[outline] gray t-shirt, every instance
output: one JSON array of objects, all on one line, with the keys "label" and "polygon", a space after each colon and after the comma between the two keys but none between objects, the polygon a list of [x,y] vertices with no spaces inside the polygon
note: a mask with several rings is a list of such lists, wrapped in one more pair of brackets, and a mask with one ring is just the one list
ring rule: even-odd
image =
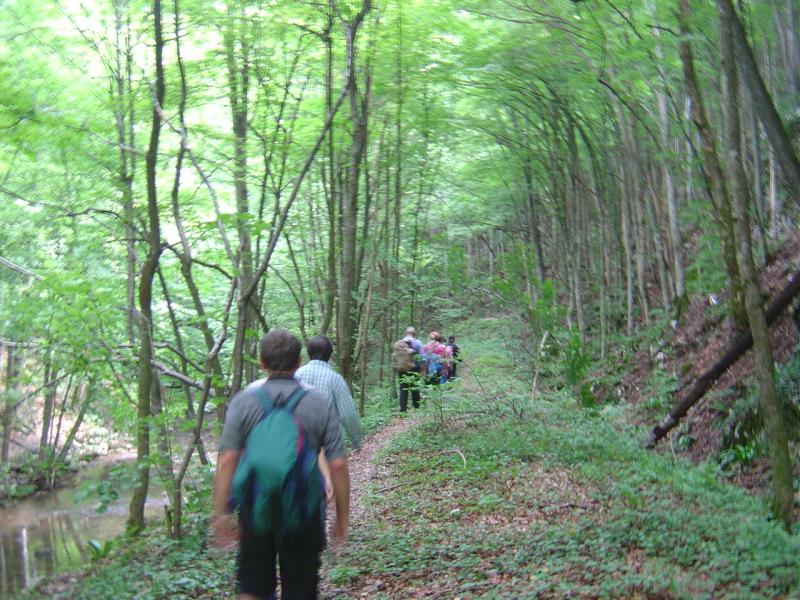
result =
[{"label": "gray t-shirt", "polygon": [[219,445],[220,450],[242,450],[250,433],[261,418],[263,411],[261,401],[255,390],[264,384],[273,402],[283,403],[299,384],[309,391],[295,408],[295,415],[299,418],[311,447],[317,449],[324,448],[328,459],[331,460],[346,455],[346,450],[341,433],[338,414],[331,400],[325,397],[308,386],[289,378],[275,378],[270,380],[262,379],[255,381],[235,395],[228,408]]}]

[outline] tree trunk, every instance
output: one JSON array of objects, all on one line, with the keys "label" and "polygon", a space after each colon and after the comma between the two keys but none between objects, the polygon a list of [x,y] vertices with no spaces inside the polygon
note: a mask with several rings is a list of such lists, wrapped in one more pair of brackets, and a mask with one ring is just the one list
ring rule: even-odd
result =
[{"label": "tree trunk", "polygon": [[725,0],[726,10],[731,12],[731,28],[737,59],[737,66],[744,82],[752,95],[754,106],[762,123],[792,196],[800,205],[800,162],[794,151],[792,142],[763,80],[743,26],[730,0]]},{"label": "tree trunk", "polygon": [[163,62],[164,41],[163,37],[161,0],[153,0],[156,81],[150,140],[146,156],[147,201],[148,211],[148,254],[142,265],[139,284],[139,319],[140,341],[137,401],[137,478],[130,504],[127,526],[129,531],[136,533],[144,529],[144,508],[149,487],[150,437],[151,396],[154,379],[152,334],[153,330],[152,315],[152,287],[161,252],[160,227],[156,178],[159,140],[161,127],[161,112],[165,95],[165,86]]},{"label": "tree trunk", "polygon": [[682,37],[680,52],[687,92],[691,100],[691,113],[692,119],[700,134],[702,142],[701,146],[705,171],[709,185],[711,197],[717,213],[723,255],[731,290],[731,312],[736,326],[740,331],[747,327],[747,317],[736,257],[736,245],[734,240],[732,219],[728,191],[716,148],[716,139],[710,125],[695,71],[692,45],[690,39],[690,13],[689,0],[680,0],[679,17]]},{"label": "tree trunk", "polygon": [[0,463],[4,464],[8,462],[10,457],[10,447],[13,430],[14,414],[14,408],[16,404],[16,396],[11,392],[18,388],[19,361],[18,354],[16,345],[12,343],[5,343],[6,355],[5,404],[3,408],[2,431],[2,448],[0,452]]},{"label": "tree trunk", "polygon": [[[327,273],[324,309],[321,331],[321,335],[327,335],[335,312],[337,280],[337,241],[336,230],[338,197],[337,176],[335,164],[334,143],[334,130],[332,126],[328,132],[328,166],[329,188],[326,199],[328,218]],[[333,78],[333,44],[331,35],[333,30],[334,14],[333,0],[329,0],[326,28],[326,34],[324,38],[326,51],[325,92],[325,104],[328,118],[332,112]]]},{"label": "tree trunk", "polygon": [[[683,243],[680,228],[675,185],[673,177],[673,171],[669,160],[665,158],[660,161],[666,196],[667,214],[668,212],[670,246],[672,250],[672,269],[674,285],[675,306],[679,315],[688,304],[688,298],[685,285],[685,274],[683,252]],[[671,146],[667,98],[668,88],[668,81],[666,73],[664,53],[660,40],[661,31],[657,23],[653,28],[653,34],[656,40],[656,55],[658,59],[658,68],[661,85],[657,93],[657,98],[660,121],[661,142],[663,151],[667,152]],[[651,7],[654,20],[656,14],[654,2]]]},{"label": "tree trunk", "polygon": [[774,516],[783,523],[787,531],[791,532],[792,525],[793,487],[792,463],[789,452],[788,436],[781,403],[777,393],[774,376],[775,372],[770,335],[763,308],[760,288],[751,249],[750,228],[748,216],[748,186],[742,163],[741,132],[738,108],[737,62],[741,62],[742,46],[733,42],[733,31],[737,18],[730,0],[718,0],[720,40],[719,44],[722,84],[722,110],[724,131],[726,164],[730,175],[730,191],[734,229],[736,237],[736,257],[744,290],[747,313],[753,340],[756,366],[755,370],[759,389],[759,403],[765,425],[772,471],[772,507]]},{"label": "tree trunk", "polygon": [[44,383],[45,389],[39,449],[39,458],[43,459],[49,456],[50,451],[49,444],[51,428],[57,388],[56,381],[58,372],[58,368],[53,365],[51,350],[49,347],[46,351],[44,370]]},{"label": "tree trunk", "polygon": [[[71,449],[84,418],[93,399],[94,383],[91,379],[88,383],[81,382],[76,388],[73,403],[73,409],[76,401],[80,401],[80,406],[79,411],[55,462],[57,464],[63,463]],[[81,393],[83,397],[81,400]]]},{"label": "tree trunk", "polygon": [[136,266],[137,259],[135,246],[136,236],[133,197],[133,185],[135,169],[134,104],[134,97],[131,84],[132,72],[132,55],[129,8],[126,2],[114,0],[115,28],[113,82],[111,90],[119,152],[118,177],[122,198],[126,244],[127,287],[126,292],[127,301],[126,324],[129,343],[133,344],[135,340]]},{"label": "tree trunk", "polygon": [[371,6],[370,0],[364,0],[361,10],[352,22],[344,22],[347,47],[347,83],[352,125],[352,135],[346,184],[341,197],[341,255],[342,259],[340,276],[337,318],[337,335],[339,362],[341,373],[348,385],[352,384],[355,366],[353,361],[355,327],[353,309],[353,295],[357,289],[358,274],[356,270],[357,264],[356,245],[359,186],[362,158],[366,148],[369,92],[365,90],[364,103],[360,100],[356,78],[356,40],[358,29]]},{"label": "tree trunk", "polygon": [[[237,317],[233,353],[233,369],[230,393],[234,395],[253,374],[253,366],[257,359],[254,353],[256,341],[251,332],[257,319],[254,313],[255,297],[244,297],[244,293],[249,290],[253,282],[253,260],[250,230],[247,176],[248,172],[247,159],[248,139],[250,56],[249,32],[244,30],[248,21],[245,15],[245,5],[239,0],[230,0],[228,7],[228,21],[224,38],[227,68],[229,101],[231,110],[234,152],[233,169],[237,219],[236,225],[239,241],[236,266],[238,271],[240,297],[237,306]],[[238,3],[238,13],[234,8],[234,3]]]}]

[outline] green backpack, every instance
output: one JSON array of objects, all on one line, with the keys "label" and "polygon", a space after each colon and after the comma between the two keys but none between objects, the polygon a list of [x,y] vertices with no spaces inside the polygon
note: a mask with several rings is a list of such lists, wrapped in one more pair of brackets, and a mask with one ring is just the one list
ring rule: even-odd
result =
[{"label": "green backpack", "polygon": [[233,478],[228,508],[239,512],[240,521],[247,529],[260,535],[271,534],[282,536],[303,531],[312,523],[319,520],[324,491],[316,453],[310,446],[295,409],[308,391],[299,386],[284,402],[276,405],[263,385],[256,390],[263,409],[263,415],[246,440],[245,449]]}]

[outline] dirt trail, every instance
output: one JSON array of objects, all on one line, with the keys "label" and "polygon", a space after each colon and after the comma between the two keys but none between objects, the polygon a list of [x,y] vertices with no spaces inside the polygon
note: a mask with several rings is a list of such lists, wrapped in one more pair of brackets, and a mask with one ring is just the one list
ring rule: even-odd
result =
[{"label": "dirt trail", "polygon": [[[372,481],[379,481],[385,478],[389,470],[388,466],[379,463],[376,458],[390,443],[395,436],[408,430],[418,419],[413,416],[406,418],[396,418],[393,422],[365,440],[361,450],[350,454],[348,458],[351,486],[351,531],[358,528],[366,519],[367,508],[364,502],[364,497]],[[336,591],[327,576],[327,569],[323,560],[323,569],[320,590],[322,598],[336,598]]]}]

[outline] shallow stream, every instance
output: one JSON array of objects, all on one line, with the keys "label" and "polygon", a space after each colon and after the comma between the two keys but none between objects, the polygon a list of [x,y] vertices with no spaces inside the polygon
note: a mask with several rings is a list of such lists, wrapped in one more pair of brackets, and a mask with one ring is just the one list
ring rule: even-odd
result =
[{"label": "shallow stream", "polygon": [[[91,562],[92,554],[88,542],[93,539],[101,544],[124,532],[132,490],[119,491],[119,498],[109,504],[107,512],[97,513],[98,500],[94,497],[78,500],[77,487],[68,487],[53,492],[39,494],[0,509],[0,600],[12,599],[21,591],[35,584],[40,578],[72,570]],[[146,513],[147,518],[163,515],[163,501],[160,492],[151,491],[151,497],[147,500]],[[103,478],[108,467],[103,465],[88,467],[79,474],[75,481]]]}]

